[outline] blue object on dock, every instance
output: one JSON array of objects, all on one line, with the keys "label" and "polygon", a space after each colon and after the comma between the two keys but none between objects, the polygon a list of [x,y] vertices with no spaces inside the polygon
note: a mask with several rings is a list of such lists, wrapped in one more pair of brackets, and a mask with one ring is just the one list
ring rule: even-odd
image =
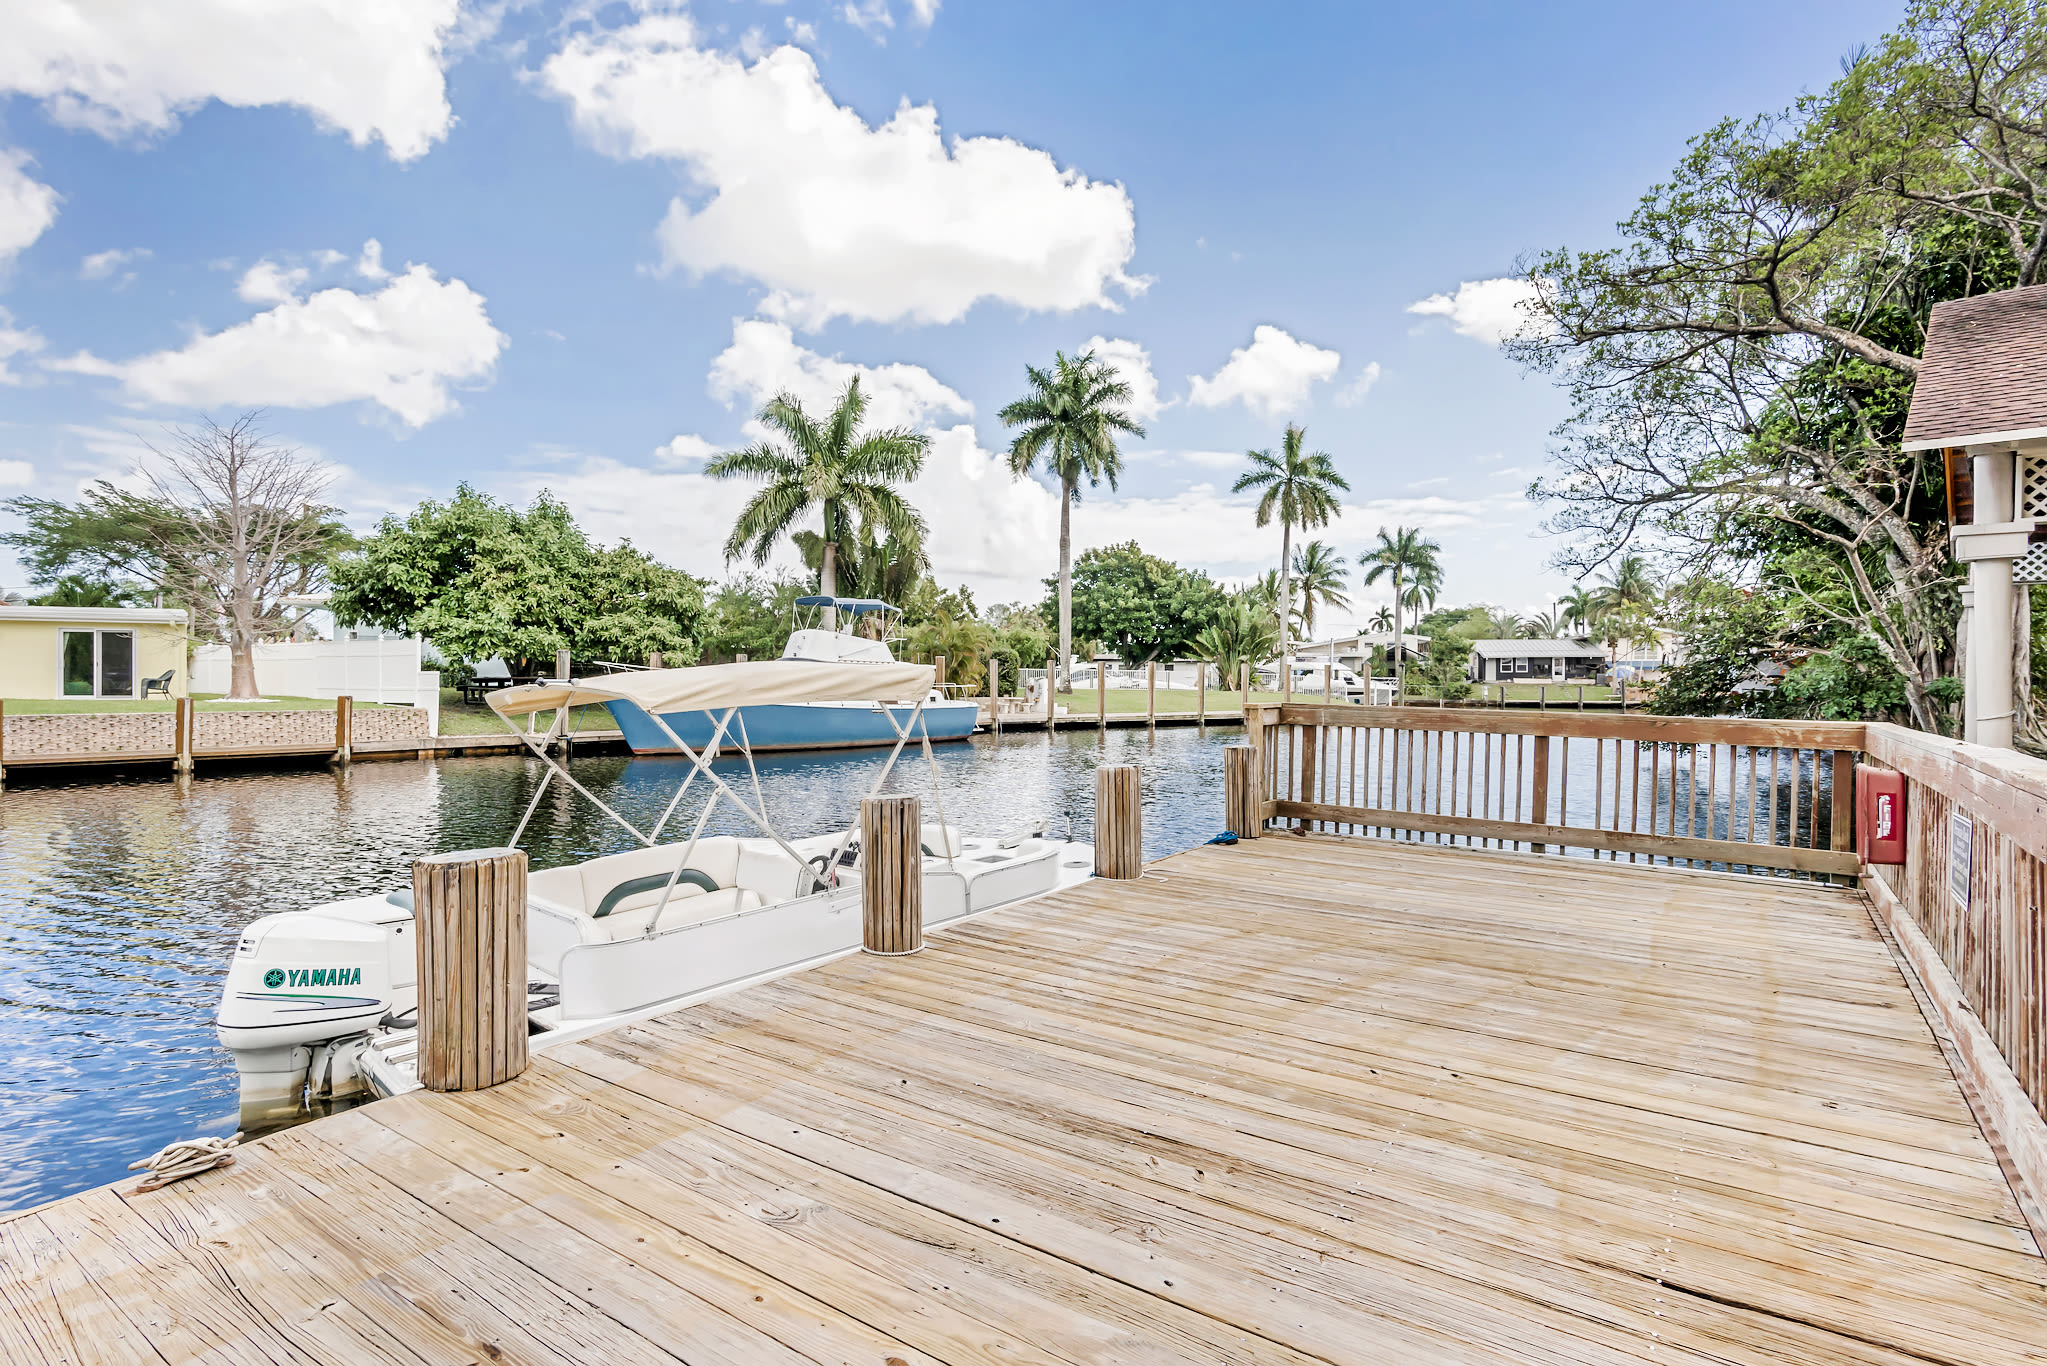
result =
[{"label": "blue object on dock", "polygon": [[1233,845],[1239,842],[1239,837],[1235,832],[1225,831],[1205,842],[1210,845]]}]

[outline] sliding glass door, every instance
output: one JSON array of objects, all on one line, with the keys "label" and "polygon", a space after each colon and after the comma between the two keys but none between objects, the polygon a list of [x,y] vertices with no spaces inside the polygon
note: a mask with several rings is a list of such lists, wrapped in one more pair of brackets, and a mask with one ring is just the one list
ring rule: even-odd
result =
[{"label": "sliding glass door", "polygon": [[84,697],[133,697],[135,693],[135,637],[132,631],[67,630],[62,633],[60,672],[62,695]]}]

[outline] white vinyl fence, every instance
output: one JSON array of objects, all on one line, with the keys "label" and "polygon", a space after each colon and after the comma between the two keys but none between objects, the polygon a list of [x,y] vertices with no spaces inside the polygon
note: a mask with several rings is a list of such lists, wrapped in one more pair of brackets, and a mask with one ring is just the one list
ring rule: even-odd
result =
[{"label": "white vinyl fence", "polygon": [[[440,673],[423,668],[423,645],[419,638],[321,641],[257,644],[254,661],[257,688],[263,696],[333,699],[347,694],[359,702],[414,706],[427,710],[429,734],[438,734]],[[192,656],[191,690],[196,693],[226,693],[232,672],[229,650],[223,643],[198,646]]]}]

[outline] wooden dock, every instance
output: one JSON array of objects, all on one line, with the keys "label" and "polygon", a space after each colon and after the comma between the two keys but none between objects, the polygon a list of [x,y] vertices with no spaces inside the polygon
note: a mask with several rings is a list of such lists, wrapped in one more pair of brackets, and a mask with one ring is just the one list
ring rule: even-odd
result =
[{"label": "wooden dock", "polygon": [[540,1056],[522,1078],[488,1091],[384,1101],[246,1144],[238,1165],[145,1196],[105,1187],[0,1221],[0,1359],[9,1362],[1190,1362],[2047,1362],[2047,1264],[1861,893],[1816,883],[1389,842],[1277,836],[1166,858],[1133,882],[1097,882],[935,935],[914,958],[855,957]]}]

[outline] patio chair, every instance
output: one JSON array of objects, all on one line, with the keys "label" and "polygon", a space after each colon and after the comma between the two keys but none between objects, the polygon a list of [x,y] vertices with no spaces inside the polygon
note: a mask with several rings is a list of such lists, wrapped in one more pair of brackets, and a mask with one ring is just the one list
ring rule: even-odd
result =
[{"label": "patio chair", "polygon": [[141,696],[146,699],[154,692],[161,692],[166,698],[170,698],[170,685],[175,673],[174,668],[152,678],[144,679]]}]

